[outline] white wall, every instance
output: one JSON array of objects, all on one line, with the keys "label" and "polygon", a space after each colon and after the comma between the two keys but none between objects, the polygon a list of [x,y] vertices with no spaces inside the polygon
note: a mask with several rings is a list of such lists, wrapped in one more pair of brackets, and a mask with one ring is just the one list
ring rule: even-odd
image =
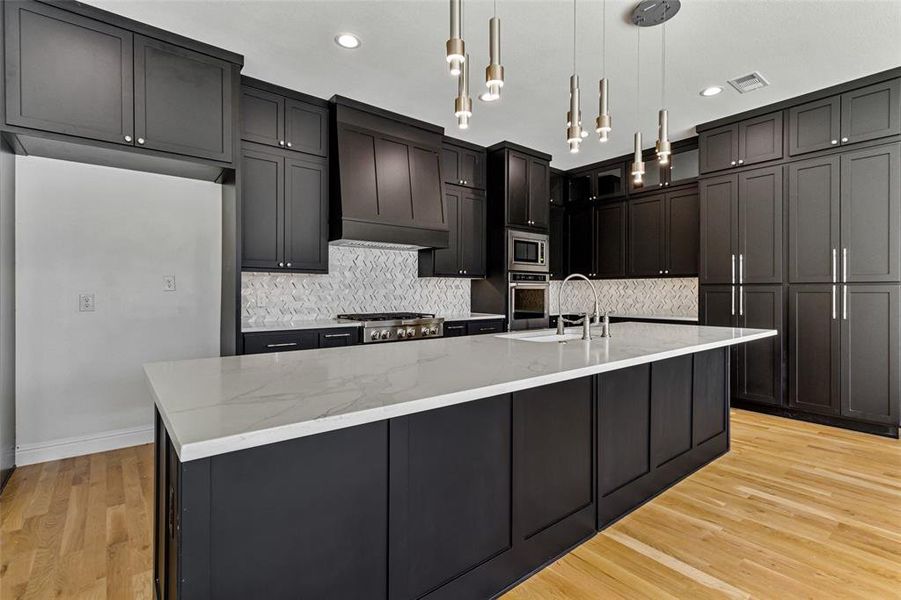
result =
[{"label": "white wall", "polygon": [[[218,355],[221,253],[220,186],[212,183],[34,157],[17,157],[16,189],[17,465],[152,441],[152,401],[141,367],[146,362]],[[78,312],[78,294],[95,293],[96,312]],[[163,292],[163,276],[175,275],[177,291]]]}]

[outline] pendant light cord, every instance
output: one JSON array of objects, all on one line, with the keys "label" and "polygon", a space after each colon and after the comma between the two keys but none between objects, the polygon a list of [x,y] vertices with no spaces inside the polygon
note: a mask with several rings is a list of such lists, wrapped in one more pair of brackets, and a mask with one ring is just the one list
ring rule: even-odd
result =
[{"label": "pendant light cord", "polygon": [[661,93],[661,108],[666,109],[666,23],[664,22],[662,26],[662,70]]},{"label": "pendant light cord", "polygon": [[[636,63],[636,85],[637,89],[636,96],[636,116],[640,125],[640,98],[641,93],[640,68],[641,65],[640,60],[640,37],[641,27],[636,27],[637,31],[637,40]],[[640,132],[640,126],[638,128]]]},{"label": "pendant light cord", "polygon": [[576,71],[576,0],[573,0],[573,75]]},{"label": "pendant light cord", "polygon": [[603,0],[602,11],[602,77],[606,78],[606,0]]}]

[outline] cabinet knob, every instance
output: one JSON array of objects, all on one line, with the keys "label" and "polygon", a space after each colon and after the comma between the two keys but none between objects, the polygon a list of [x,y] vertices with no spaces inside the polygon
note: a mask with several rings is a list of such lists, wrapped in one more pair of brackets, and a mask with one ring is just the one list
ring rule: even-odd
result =
[{"label": "cabinet knob", "polygon": [[285,145],[285,141],[284,140],[280,140],[279,143],[280,146],[284,146]]},{"label": "cabinet knob", "polygon": [[292,147],[293,147],[292,143],[290,141],[286,143],[287,147],[291,148]]},{"label": "cabinet knob", "polygon": [[467,270],[463,270],[463,274],[467,274]]},{"label": "cabinet knob", "polygon": [[735,166],[736,164],[736,160],[735,162],[734,160],[730,162],[731,166]]},{"label": "cabinet knob", "polygon": [[282,262],[279,262],[278,265],[279,267],[283,267],[286,265]]},{"label": "cabinet knob", "polygon": [[144,138],[139,137],[138,139],[137,137],[137,143],[141,145],[143,145],[145,142]]},{"label": "cabinet knob", "polygon": [[834,139],[829,142],[833,145],[836,145],[838,142],[838,140],[836,139]]},{"label": "cabinet knob", "polygon": [[124,138],[125,141],[127,142],[131,142],[133,138],[129,135],[125,135]]},{"label": "cabinet knob", "polygon": [[289,262],[285,265],[288,267],[292,267],[292,263],[290,262]]},{"label": "cabinet knob", "polygon": [[842,137],[841,139],[842,143],[844,143],[848,142],[848,138],[846,137]]},{"label": "cabinet knob", "polygon": [[738,162],[738,164],[743,164],[744,162],[744,160],[743,159],[739,159]]},{"label": "cabinet knob", "polygon": [[668,270],[664,270],[664,274],[668,274],[669,272]]},{"label": "cabinet knob", "polygon": [[658,273],[659,274],[663,274],[663,270],[659,270]]}]

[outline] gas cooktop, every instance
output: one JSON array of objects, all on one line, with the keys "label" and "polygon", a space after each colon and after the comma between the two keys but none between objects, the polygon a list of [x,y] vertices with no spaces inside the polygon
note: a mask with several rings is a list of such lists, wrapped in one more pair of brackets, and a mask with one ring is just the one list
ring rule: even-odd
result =
[{"label": "gas cooktop", "polygon": [[443,318],[437,317],[433,314],[427,313],[401,312],[382,312],[378,313],[363,313],[341,314],[337,316],[337,320],[359,322],[363,325],[363,343],[409,340],[443,336]]}]

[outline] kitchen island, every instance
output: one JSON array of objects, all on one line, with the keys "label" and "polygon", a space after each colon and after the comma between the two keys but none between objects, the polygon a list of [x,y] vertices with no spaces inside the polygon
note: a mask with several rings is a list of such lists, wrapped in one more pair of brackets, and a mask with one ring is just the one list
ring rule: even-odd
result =
[{"label": "kitchen island", "polygon": [[776,336],[776,331],[641,323],[614,324],[612,338],[547,340],[550,331],[425,340],[415,342],[149,364],[145,368],[157,409],[155,577],[158,598],[477,598],[494,596],[728,450],[729,346]]}]

